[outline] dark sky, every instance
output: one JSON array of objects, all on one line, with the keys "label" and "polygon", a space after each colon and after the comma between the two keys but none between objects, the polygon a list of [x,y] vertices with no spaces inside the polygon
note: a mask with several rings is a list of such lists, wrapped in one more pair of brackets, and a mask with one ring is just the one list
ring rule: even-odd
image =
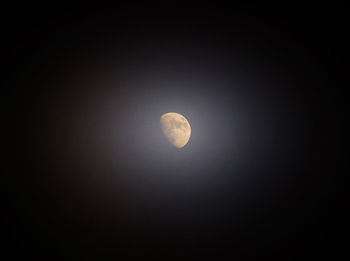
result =
[{"label": "dark sky", "polygon": [[[328,255],[334,258],[345,245],[341,242],[345,184],[342,180],[344,152],[340,138],[345,118],[346,97],[343,92],[345,84],[340,76],[345,70],[342,50],[346,33],[344,7],[323,5],[259,6],[233,4],[229,6],[179,6],[174,2],[170,5],[123,5],[106,8],[71,6],[40,6],[6,7],[2,17],[6,90],[3,96],[7,122],[4,140],[9,141],[5,167],[5,203],[2,218],[5,229],[5,253],[14,257],[50,260],[55,257],[61,260],[131,256],[188,257],[211,256],[250,260],[269,258],[288,260]],[[172,148],[161,132],[158,117],[167,112],[180,112],[190,121],[193,135],[184,149]]]}]

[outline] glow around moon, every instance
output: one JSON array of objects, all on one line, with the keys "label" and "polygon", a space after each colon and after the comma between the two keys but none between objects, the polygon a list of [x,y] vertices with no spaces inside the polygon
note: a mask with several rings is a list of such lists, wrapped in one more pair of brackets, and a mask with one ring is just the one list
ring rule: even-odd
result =
[{"label": "glow around moon", "polygon": [[189,123],[187,119],[182,115],[177,113],[171,112],[169,113],[163,114],[160,119],[161,128],[162,128],[164,134],[172,145],[176,147],[181,148],[185,146],[188,142],[190,138],[191,134],[191,128]]}]

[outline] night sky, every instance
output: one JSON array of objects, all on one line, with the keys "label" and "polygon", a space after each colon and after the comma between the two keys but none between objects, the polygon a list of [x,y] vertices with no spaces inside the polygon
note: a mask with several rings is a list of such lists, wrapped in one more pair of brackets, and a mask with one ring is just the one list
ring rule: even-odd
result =
[{"label": "night sky", "polygon": [[[346,118],[345,105],[348,99],[343,90],[346,85],[339,75],[345,71],[342,48],[346,34],[344,7],[323,5],[259,6],[233,4],[229,6],[181,6],[174,3],[167,5],[123,5],[106,8],[74,6],[9,6],[4,9],[2,27],[5,74],[5,91],[2,96],[6,120],[4,142],[11,144],[6,150],[3,186],[5,203],[1,213],[4,240],[2,255],[40,260],[77,260],[89,258],[96,260],[106,257],[158,257],[191,258],[213,256],[215,260],[259,260],[266,258],[289,260],[327,256],[335,258],[346,244],[341,240],[345,207],[344,159],[346,155],[341,136]],[[191,124],[192,137],[182,150],[171,146],[162,133],[159,122],[160,115],[174,111],[185,116]]]}]

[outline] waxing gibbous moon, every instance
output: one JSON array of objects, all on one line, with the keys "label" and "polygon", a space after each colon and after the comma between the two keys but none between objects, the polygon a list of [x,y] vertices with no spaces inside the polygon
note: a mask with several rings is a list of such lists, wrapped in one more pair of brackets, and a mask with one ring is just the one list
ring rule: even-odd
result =
[{"label": "waxing gibbous moon", "polygon": [[161,128],[162,128],[164,134],[169,141],[172,145],[178,148],[181,148],[185,146],[188,142],[190,138],[191,134],[191,128],[189,123],[187,119],[182,115],[177,113],[171,112],[169,113],[163,114],[160,119]]}]

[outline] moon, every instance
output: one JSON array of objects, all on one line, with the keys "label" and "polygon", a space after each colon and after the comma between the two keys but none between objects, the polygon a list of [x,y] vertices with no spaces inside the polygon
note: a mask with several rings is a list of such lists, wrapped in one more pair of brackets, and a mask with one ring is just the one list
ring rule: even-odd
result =
[{"label": "moon", "polygon": [[185,146],[188,142],[190,138],[191,134],[191,127],[187,119],[182,115],[178,113],[172,112],[168,112],[170,113],[163,114],[160,118],[160,122],[162,130],[164,134],[170,143],[174,146],[178,148],[181,148]]}]

